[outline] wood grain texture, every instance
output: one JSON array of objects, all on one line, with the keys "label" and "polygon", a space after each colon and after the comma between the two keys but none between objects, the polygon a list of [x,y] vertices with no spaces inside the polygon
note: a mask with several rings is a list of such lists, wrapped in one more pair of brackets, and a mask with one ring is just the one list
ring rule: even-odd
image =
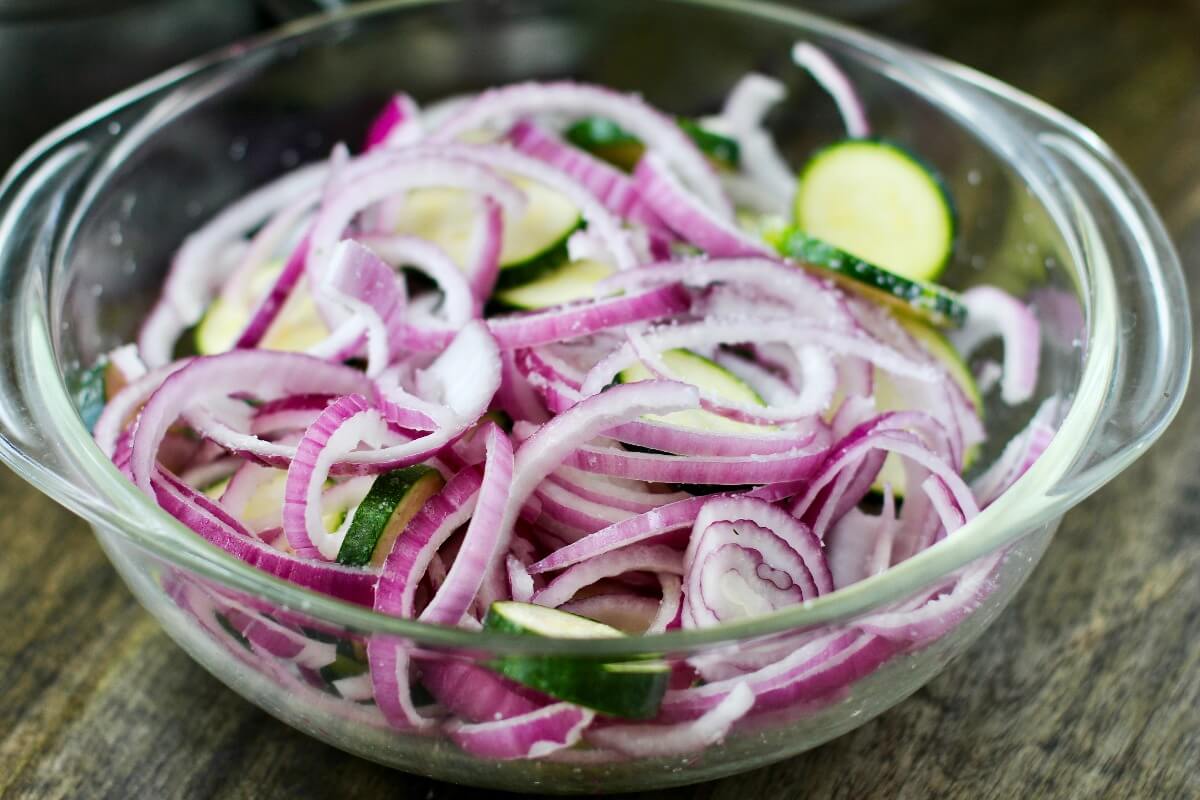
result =
[{"label": "wood grain texture", "polygon": [[[841,798],[1200,798],[1200,393],[1195,392],[1161,443],[1112,484],[1069,514],[1041,564],[1013,604],[977,644],[916,695],[847,737],[782,764],[702,786],[643,795],[644,799]],[[326,797],[475,798],[487,793],[414,778],[341,754],[274,721],[211,678],[170,642],[125,590],[83,524],[0,469],[0,796],[15,798],[223,798]],[[1200,270],[1200,2],[1172,2],[933,2],[909,3],[868,23],[896,38],[970,64],[1043,98],[1093,127],[1131,166],[1160,208],[1185,260],[1196,308]]]}]

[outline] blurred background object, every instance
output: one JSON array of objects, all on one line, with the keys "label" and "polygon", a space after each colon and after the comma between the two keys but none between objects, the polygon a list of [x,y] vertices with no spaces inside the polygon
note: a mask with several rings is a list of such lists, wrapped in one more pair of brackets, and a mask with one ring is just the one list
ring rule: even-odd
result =
[{"label": "blurred background object", "polygon": [[0,173],[34,140],[56,125],[107,96],[178,63],[254,32],[264,25],[264,15],[248,0],[0,0],[0,166]]},{"label": "blurred background object", "polygon": [[[98,101],[174,65],[277,24],[309,14],[330,11],[350,4],[349,0],[0,0],[0,175],[21,152],[45,132]],[[902,4],[906,0],[812,0],[793,4],[838,17],[856,19]]]}]

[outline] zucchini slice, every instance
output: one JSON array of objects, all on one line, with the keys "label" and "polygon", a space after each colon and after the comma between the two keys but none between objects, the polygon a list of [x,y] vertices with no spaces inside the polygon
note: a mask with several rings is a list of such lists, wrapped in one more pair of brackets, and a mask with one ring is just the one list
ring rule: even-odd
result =
[{"label": "zucchini slice", "polygon": [[[580,656],[527,656],[513,655],[499,657],[489,662],[489,667],[505,677],[555,698],[585,707],[607,715],[635,719],[646,719],[656,715],[668,683],[671,667],[665,662],[654,657],[615,662]],[[555,609],[514,601],[496,601],[490,607],[483,623],[483,630],[533,636],[584,639],[625,637],[620,630],[584,617]]]},{"label": "zucchini slice", "polygon": [[510,308],[525,310],[537,310],[592,298],[595,285],[613,273],[613,267],[598,261],[582,260],[563,264],[546,272],[527,283],[498,290],[493,296],[496,301]]},{"label": "zucchini slice", "polygon": [[[511,218],[505,214],[500,262],[502,280],[512,281],[504,272],[521,269],[525,280],[531,279],[530,269],[553,255],[543,267],[553,267],[565,260],[566,241],[583,223],[579,210],[560,194],[534,181],[510,177],[511,181],[526,194],[527,205],[523,214]],[[420,236],[440,246],[460,265],[466,264],[479,210],[474,196],[457,189],[430,188],[411,191],[397,211],[396,232]]]},{"label": "zucchini slice", "polygon": [[905,277],[866,261],[799,230],[793,230],[781,238],[779,249],[783,255],[819,268],[845,288],[865,295],[876,302],[885,303],[896,309],[942,327],[961,326],[968,312],[955,292],[938,285]]},{"label": "zucchini slice", "polygon": [[[565,132],[565,138],[574,145],[626,171],[632,171],[644,152],[644,146],[640,140],[611,120],[601,117],[585,117],[570,125]],[[737,140],[706,129],[694,121],[686,118],[677,118],[677,125],[715,165],[731,170],[738,170],[740,163],[740,147]]]},{"label": "zucchini slice", "polygon": [[[718,364],[690,350],[676,349],[661,353],[662,360],[675,376],[714,396],[748,405],[766,406],[765,402],[752,387]],[[717,433],[760,433],[775,427],[754,424],[733,420],[703,409],[690,409],[662,415],[645,415],[646,420]],[[627,383],[654,379],[653,373],[639,362],[618,373],[616,382]]]},{"label": "zucchini slice", "polygon": [[[231,299],[218,297],[210,304],[204,316],[194,329],[194,340],[198,355],[211,355],[225,352],[231,349],[249,321],[261,298],[269,292],[284,265],[282,259],[267,262],[249,281],[246,297]],[[308,291],[295,291],[288,299],[260,343],[261,349],[301,352],[327,338],[329,331]]]},{"label": "zucchini slice", "polygon": [[952,252],[955,230],[955,218],[952,203],[940,180],[914,156],[895,144],[876,140],[853,139],[835,143],[814,154],[800,174],[794,210],[796,224],[804,232],[901,277],[917,281],[934,281],[942,274]]},{"label": "zucchini slice", "polygon": [[[971,370],[953,346],[939,331],[917,320],[898,317],[898,321],[913,338],[920,344],[944,367],[951,378],[981,414],[983,408],[982,397]],[[913,410],[900,394],[885,372],[877,369],[874,374],[876,407],[880,413],[892,411]],[[884,483],[891,483],[895,498],[903,498],[905,490],[905,476],[902,459],[890,453],[871,490],[882,494]],[[972,466],[978,457],[979,449],[977,444],[964,453],[964,471]]]},{"label": "zucchini slice", "polygon": [[376,479],[355,512],[337,555],[338,563],[353,566],[382,566],[396,539],[429,498],[438,492],[445,483],[439,471],[424,465],[415,465],[383,474]]}]

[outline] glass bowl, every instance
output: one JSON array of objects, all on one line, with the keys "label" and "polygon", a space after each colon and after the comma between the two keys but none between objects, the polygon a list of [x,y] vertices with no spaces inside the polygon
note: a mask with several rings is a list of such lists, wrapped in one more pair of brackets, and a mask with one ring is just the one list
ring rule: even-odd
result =
[{"label": "glass bowl", "polygon": [[[781,6],[717,0],[514,0],[507,2],[396,2],[369,4],[307,21],[176,69],[107,101],[52,133],[14,165],[0,191],[0,457],[28,481],[87,520],[127,584],[176,641],[225,684],[287,723],[342,749],[412,772],[485,787],[565,793],[645,789],[710,779],[785,758],[857,727],[918,689],[987,627],[1033,569],[1063,513],[1117,474],[1152,443],[1179,407],[1190,363],[1190,325],[1180,267],[1160,221],[1127,171],[1091,132],[1030,97],[958,66]],[[1058,397],[1058,432],[1042,457],[1012,489],[956,534],[883,574],[773,616],[703,630],[621,640],[570,641],[489,635],[386,617],[276,580],[230,557],[181,526],[123,479],[92,443],[71,399],[81,367],[132,336],[156,292],[171,254],[184,235],[233,198],[303,161],[324,157],[335,141],[357,142],[370,117],[397,87],[426,100],[516,80],[567,76],[636,91],[676,114],[709,113],[741,74],[752,69],[780,78],[792,95],[770,123],[794,163],[839,133],[834,110],[787,56],[797,38],[827,48],[861,88],[878,131],[920,153],[942,173],[957,203],[962,222],[949,284],[997,283],[1032,304],[1044,323],[1039,396],[1021,407],[986,404],[991,437],[979,462],[985,468],[1046,398]],[[775,660],[820,636],[861,633],[862,617],[943,588],[969,568],[985,574],[974,609],[942,635],[918,642],[890,641],[853,663],[858,680],[824,685],[819,674],[800,679],[784,702],[755,707],[724,739],[694,753],[640,758],[579,746],[532,760],[496,761],[471,756],[438,725],[423,733],[392,730],[362,688],[361,648],[372,637],[395,637],[421,666],[457,664],[468,687],[480,675],[469,667],[499,657],[539,658],[563,653],[614,660],[652,652],[676,664],[734,651],[749,662]],[[247,632],[256,622],[308,640],[302,655],[288,655]]]}]

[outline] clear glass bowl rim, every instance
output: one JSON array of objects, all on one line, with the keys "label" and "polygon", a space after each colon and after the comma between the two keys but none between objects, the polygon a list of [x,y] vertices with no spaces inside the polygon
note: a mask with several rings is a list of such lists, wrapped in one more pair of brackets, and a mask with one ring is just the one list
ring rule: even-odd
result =
[{"label": "clear glass bowl rim", "polygon": [[[1107,264],[1085,283],[1089,345],[1075,399],[1047,451],[1009,491],[951,537],[883,573],[797,607],[756,618],[699,630],[606,640],[556,640],[469,631],[396,618],[323,595],[263,573],[196,536],[123,478],[97,449],[76,414],[56,360],[47,312],[37,310],[28,343],[37,386],[55,424],[48,439],[65,450],[111,506],[75,508],[96,524],[108,526],[167,561],[229,587],[361,632],[395,635],[422,645],[489,652],[572,653],[602,656],[685,651],[847,620],[898,600],[1055,519],[1118,472],[1154,441],[1177,412],[1184,392],[1177,391],[1155,421],[1109,459],[1111,469],[1089,472],[1087,484],[1062,488],[1089,447],[1089,433],[1100,419],[1112,368],[1121,346],[1112,273]],[[1114,162],[1105,145],[1087,128],[1036,99],[963,66],[897,45],[800,10],[745,0],[651,0],[662,5],[714,9],[765,19],[801,31],[813,31],[886,61],[940,100],[958,97],[955,81],[1007,102]],[[402,8],[446,4],[460,0],[376,0],[296,22],[184,64],[121,93],[83,113],[46,135],[15,163],[0,186],[0,196],[23,178],[30,166],[63,149],[77,136],[129,106],[252,56],[355,19]],[[53,498],[63,502],[72,486],[68,478],[31,463],[21,452],[0,446],[0,456],[17,473]],[[1174,361],[1184,365],[1173,385],[1185,387],[1191,350],[1187,319],[1172,328]],[[1183,285],[1177,258],[1157,265],[1168,281]],[[1036,150],[1035,142],[1006,142],[1026,155]],[[1087,229],[1059,231],[1065,238],[1088,238]],[[975,132],[986,141],[993,139],[977,126]],[[1084,272],[1096,267],[1083,262]]]}]

